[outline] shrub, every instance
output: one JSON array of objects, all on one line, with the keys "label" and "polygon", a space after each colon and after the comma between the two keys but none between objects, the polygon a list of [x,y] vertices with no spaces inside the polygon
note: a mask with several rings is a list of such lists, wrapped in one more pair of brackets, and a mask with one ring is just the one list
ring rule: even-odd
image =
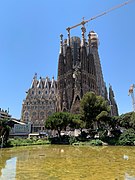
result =
[{"label": "shrub", "polygon": [[128,145],[134,145],[135,143],[135,130],[133,129],[128,129],[124,131],[120,136],[117,144],[120,145],[125,145],[123,146]]},{"label": "shrub", "polygon": [[24,146],[35,145],[37,145],[50,144],[50,141],[49,140],[35,139],[23,139],[19,138],[17,139],[9,139],[7,145],[7,147]]},{"label": "shrub", "polygon": [[97,146],[101,146],[102,145],[102,141],[98,139],[94,140],[92,140],[88,143],[91,145]]},{"label": "shrub", "polygon": [[99,131],[99,136],[100,140],[105,141],[105,140],[107,136],[107,131],[106,130],[102,131],[104,130],[100,131],[102,130]]},{"label": "shrub", "polygon": [[84,146],[101,146],[102,145],[102,141],[98,139],[96,139],[94,140],[82,142],[76,142],[71,145]]},{"label": "shrub", "polygon": [[77,143],[77,140],[75,136],[71,136],[69,139],[70,146],[71,145],[74,143]]}]

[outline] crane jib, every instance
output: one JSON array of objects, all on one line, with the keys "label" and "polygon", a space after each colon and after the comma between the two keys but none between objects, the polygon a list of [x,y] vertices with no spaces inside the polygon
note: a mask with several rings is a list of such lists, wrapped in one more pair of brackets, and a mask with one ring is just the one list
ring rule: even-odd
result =
[{"label": "crane jib", "polygon": [[124,3],[118,5],[111,8],[106,11],[104,11],[104,12],[97,15],[87,20],[83,20],[83,21],[73,26],[66,28],[66,29],[68,32],[72,29],[77,27],[81,25],[84,25],[89,22],[97,18],[107,14],[108,13],[123,6],[128,4],[134,1],[135,1],[135,0],[130,0],[128,1],[127,1]]}]

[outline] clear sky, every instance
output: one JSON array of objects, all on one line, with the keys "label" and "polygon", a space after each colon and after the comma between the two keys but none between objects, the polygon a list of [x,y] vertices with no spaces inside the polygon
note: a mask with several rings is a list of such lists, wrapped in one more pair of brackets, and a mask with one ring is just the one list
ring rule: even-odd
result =
[{"label": "clear sky", "polygon": [[[62,33],[66,39],[67,37],[66,27],[74,25],[80,22],[83,18],[88,19],[118,4],[124,3],[124,0],[97,0],[99,1],[91,0],[1,0],[0,3],[0,107],[4,109],[9,109],[11,115],[16,118],[20,118],[21,114],[22,103],[26,96],[25,92],[29,89],[35,72],[40,76],[44,77],[49,76],[51,79],[53,75],[57,80],[57,74],[60,34]],[[86,25],[87,33],[93,29],[98,34],[100,43],[99,52],[103,74],[107,87],[111,84],[115,93],[115,98],[118,104],[119,112],[121,114],[127,112],[132,111],[132,104],[131,97],[128,96],[128,90],[131,84],[135,83],[135,0],[133,2],[106,15],[92,21]],[[72,36],[81,36],[81,26],[71,31]]]}]

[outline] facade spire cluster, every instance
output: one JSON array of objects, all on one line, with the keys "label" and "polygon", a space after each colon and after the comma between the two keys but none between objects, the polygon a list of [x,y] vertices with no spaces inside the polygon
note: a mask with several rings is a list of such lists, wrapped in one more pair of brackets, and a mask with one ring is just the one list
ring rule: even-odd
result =
[{"label": "facade spire cluster", "polygon": [[32,130],[33,132],[42,131],[44,130],[44,121],[48,116],[56,111],[56,101],[57,87],[57,83],[54,79],[54,77],[53,76],[51,81],[48,77],[44,78],[40,77],[38,81],[37,76],[37,75],[33,77],[33,79],[31,87],[27,92],[27,94],[25,99],[23,102],[22,107],[21,120],[26,123],[29,123],[29,121],[32,125]]},{"label": "facade spire cluster", "polygon": [[[101,95],[105,98],[106,89],[103,77],[100,61],[98,53],[98,38],[97,34],[93,31],[92,31],[88,34],[88,38],[87,42],[85,36],[86,30],[84,26],[83,25],[81,29],[82,31],[82,40],[78,37],[70,37],[68,33],[68,37],[68,46],[63,45],[63,53],[59,53],[58,70],[58,76],[57,80],[58,88],[57,90],[58,94],[57,93],[58,100],[57,98],[58,104],[57,111],[63,111],[64,108],[65,110],[71,112],[76,113],[80,110],[79,109],[80,104],[79,103],[82,97],[86,92],[91,91],[95,92],[97,95]],[[67,99],[63,98],[63,94],[67,94]],[[67,101],[64,104],[68,105],[63,107],[63,105],[63,101]]]},{"label": "facade spire cluster", "polygon": [[114,98],[114,94],[111,85],[109,88],[109,97],[108,92],[104,80],[100,60],[98,50],[99,42],[97,33],[93,31],[88,33],[88,40],[85,36],[86,34],[86,30],[84,24],[81,29],[82,31],[82,38],[75,36],[70,38],[70,30],[69,28],[67,39],[63,40],[63,34],[60,35],[60,50],[58,62],[58,72],[57,81],[54,80],[54,76],[51,81],[48,77],[44,78],[37,79],[37,74],[35,74],[32,83],[31,88],[28,90],[26,98],[23,102],[22,109],[22,118],[21,118],[23,122],[31,122],[34,128],[38,128],[38,130],[43,130],[44,126],[44,120],[51,114],[57,111],[65,111],[73,113],[79,113],[80,109],[80,101],[85,93],[91,91],[98,95],[102,96],[107,101],[111,108],[111,116],[118,115],[118,110],[116,102]]}]

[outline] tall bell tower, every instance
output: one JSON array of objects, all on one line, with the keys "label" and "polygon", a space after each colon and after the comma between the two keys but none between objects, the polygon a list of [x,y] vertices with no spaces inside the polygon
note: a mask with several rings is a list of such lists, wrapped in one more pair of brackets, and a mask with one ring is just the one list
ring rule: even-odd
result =
[{"label": "tall bell tower", "polygon": [[80,109],[80,101],[83,96],[86,92],[91,91],[98,95],[105,97],[105,83],[104,83],[102,71],[99,57],[98,52],[98,38],[95,32],[91,31],[88,35],[87,41],[85,36],[86,30],[84,26],[80,29],[82,30],[82,35],[81,40],[79,37],[73,36],[75,37],[70,37],[68,33],[68,39],[64,40],[64,43],[63,40],[63,35],[60,35],[61,40],[60,41],[60,50],[58,64],[58,68],[57,89],[58,87],[57,94],[57,99],[58,105],[57,110],[60,111],[66,111],[74,113],[78,113]]}]

